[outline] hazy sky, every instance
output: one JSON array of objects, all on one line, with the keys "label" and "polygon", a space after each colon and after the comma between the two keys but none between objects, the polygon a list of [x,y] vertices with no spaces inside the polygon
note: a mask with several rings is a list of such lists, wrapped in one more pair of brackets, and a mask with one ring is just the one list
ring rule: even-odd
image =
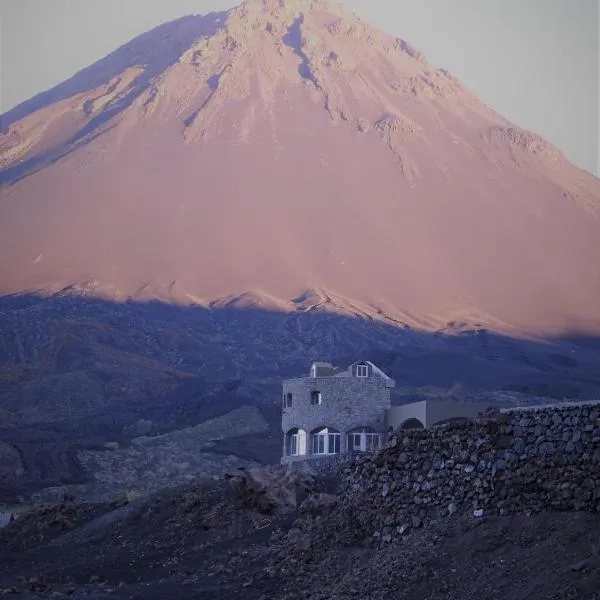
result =
[{"label": "hazy sky", "polygon": [[[346,5],[375,25],[406,40],[424,53],[435,66],[447,68],[486,103],[518,125],[540,134],[558,146],[570,160],[593,173],[600,174],[599,151],[599,56],[598,43],[599,13],[597,0],[346,0]],[[1,20],[0,114],[40,91],[51,87],[104,56],[133,37],[161,23],[184,15],[225,9],[240,3],[234,0],[21,0],[0,0]]]}]

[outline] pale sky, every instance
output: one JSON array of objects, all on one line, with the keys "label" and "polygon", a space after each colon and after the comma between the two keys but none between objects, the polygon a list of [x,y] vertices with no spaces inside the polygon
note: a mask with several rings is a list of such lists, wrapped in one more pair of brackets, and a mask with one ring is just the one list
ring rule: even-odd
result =
[{"label": "pale sky", "polygon": [[[595,174],[600,174],[599,137],[599,54],[598,41],[599,19],[598,0],[346,0],[346,5],[371,23],[407,41],[421,51],[434,66],[446,68],[482,100],[514,123],[541,135],[559,147],[572,162]],[[226,9],[240,3],[234,0],[15,0],[0,0],[1,35],[0,52],[0,113],[60,82],[106,55],[135,36],[164,22],[186,15]]]}]

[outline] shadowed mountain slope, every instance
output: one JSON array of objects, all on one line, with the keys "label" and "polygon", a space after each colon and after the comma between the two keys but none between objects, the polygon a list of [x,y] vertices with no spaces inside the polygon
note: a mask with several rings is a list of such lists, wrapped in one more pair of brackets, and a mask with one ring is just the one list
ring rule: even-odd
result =
[{"label": "shadowed mountain slope", "polygon": [[116,302],[78,296],[68,292],[46,299],[33,296],[0,297],[0,501],[48,487],[67,486],[79,495],[90,498],[181,482],[200,474],[214,475],[234,464],[279,461],[281,446],[280,380],[305,373],[312,360],[327,360],[339,366],[366,356],[396,379],[395,404],[435,397],[494,401],[499,405],[538,403],[565,397],[584,399],[600,397],[600,342],[595,338],[536,341],[498,336],[482,328],[472,329],[457,321],[432,335],[378,320],[301,309],[293,313],[262,309],[181,307],[165,303]]}]

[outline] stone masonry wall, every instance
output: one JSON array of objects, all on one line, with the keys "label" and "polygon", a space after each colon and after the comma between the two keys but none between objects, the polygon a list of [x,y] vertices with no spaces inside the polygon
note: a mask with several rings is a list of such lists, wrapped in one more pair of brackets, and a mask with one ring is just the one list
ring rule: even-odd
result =
[{"label": "stone masonry wall", "polygon": [[349,465],[358,456],[374,455],[376,451],[371,450],[366,452],[358,452],[358,451],[341,454],[309,457],[302,460],[288,462],[288,467],[293,470],[306,470],[321,476],[341,478]]},{"label": "stone masonry wall", "polygon": [[[355,428],[362,427],[371,427],[381,433],[385,433],[385,412],[390,406],[390,390],[387,380],[377,377],[362,378],[348,377],[333,377],[313,378],[307,377],[287,380],[283,384],[283,394],[291,393],[293,397],[291,407],[283,409],[282,420],[282,429],[284,434],[293,428],[301,428],[309,434],[316,429],[325,426],[334,428],[342,432],[341,441],[341,451],[346,452],[346,433]],[[320,391],[322,395],[322,405],[312,405],[310,396],[313,390]]]},{"label": "stone masonry wall", "polygon": [[397,431],[383,450],[375,455],[360,457],[347,466],[342,483],[341,500],[360,529],[374,541],[388,542],[410,529],[456,512],[483,510],[483,514],[533,513],[550,510],[579,510],[600,511],[600,402],[534,409],[505,411],[492,419],[450,424],[426,430]]}]

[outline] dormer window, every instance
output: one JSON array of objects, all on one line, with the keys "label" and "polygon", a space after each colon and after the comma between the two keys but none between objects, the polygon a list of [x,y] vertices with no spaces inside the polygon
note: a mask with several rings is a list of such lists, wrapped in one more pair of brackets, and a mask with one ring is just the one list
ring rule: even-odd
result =
[{"label": "dormer window", "polygon": [[322,395],[320,391],[312,391],[311,394],[311,404],[314,405],[321,405],[322,403]]},{"label": "dormer window", "polygon": [[356,368],[356,376],[360,378],[364,378],[368,377],[368,373],[369,369],[368,370],[368,365],[363,364],[359,364]]}]

